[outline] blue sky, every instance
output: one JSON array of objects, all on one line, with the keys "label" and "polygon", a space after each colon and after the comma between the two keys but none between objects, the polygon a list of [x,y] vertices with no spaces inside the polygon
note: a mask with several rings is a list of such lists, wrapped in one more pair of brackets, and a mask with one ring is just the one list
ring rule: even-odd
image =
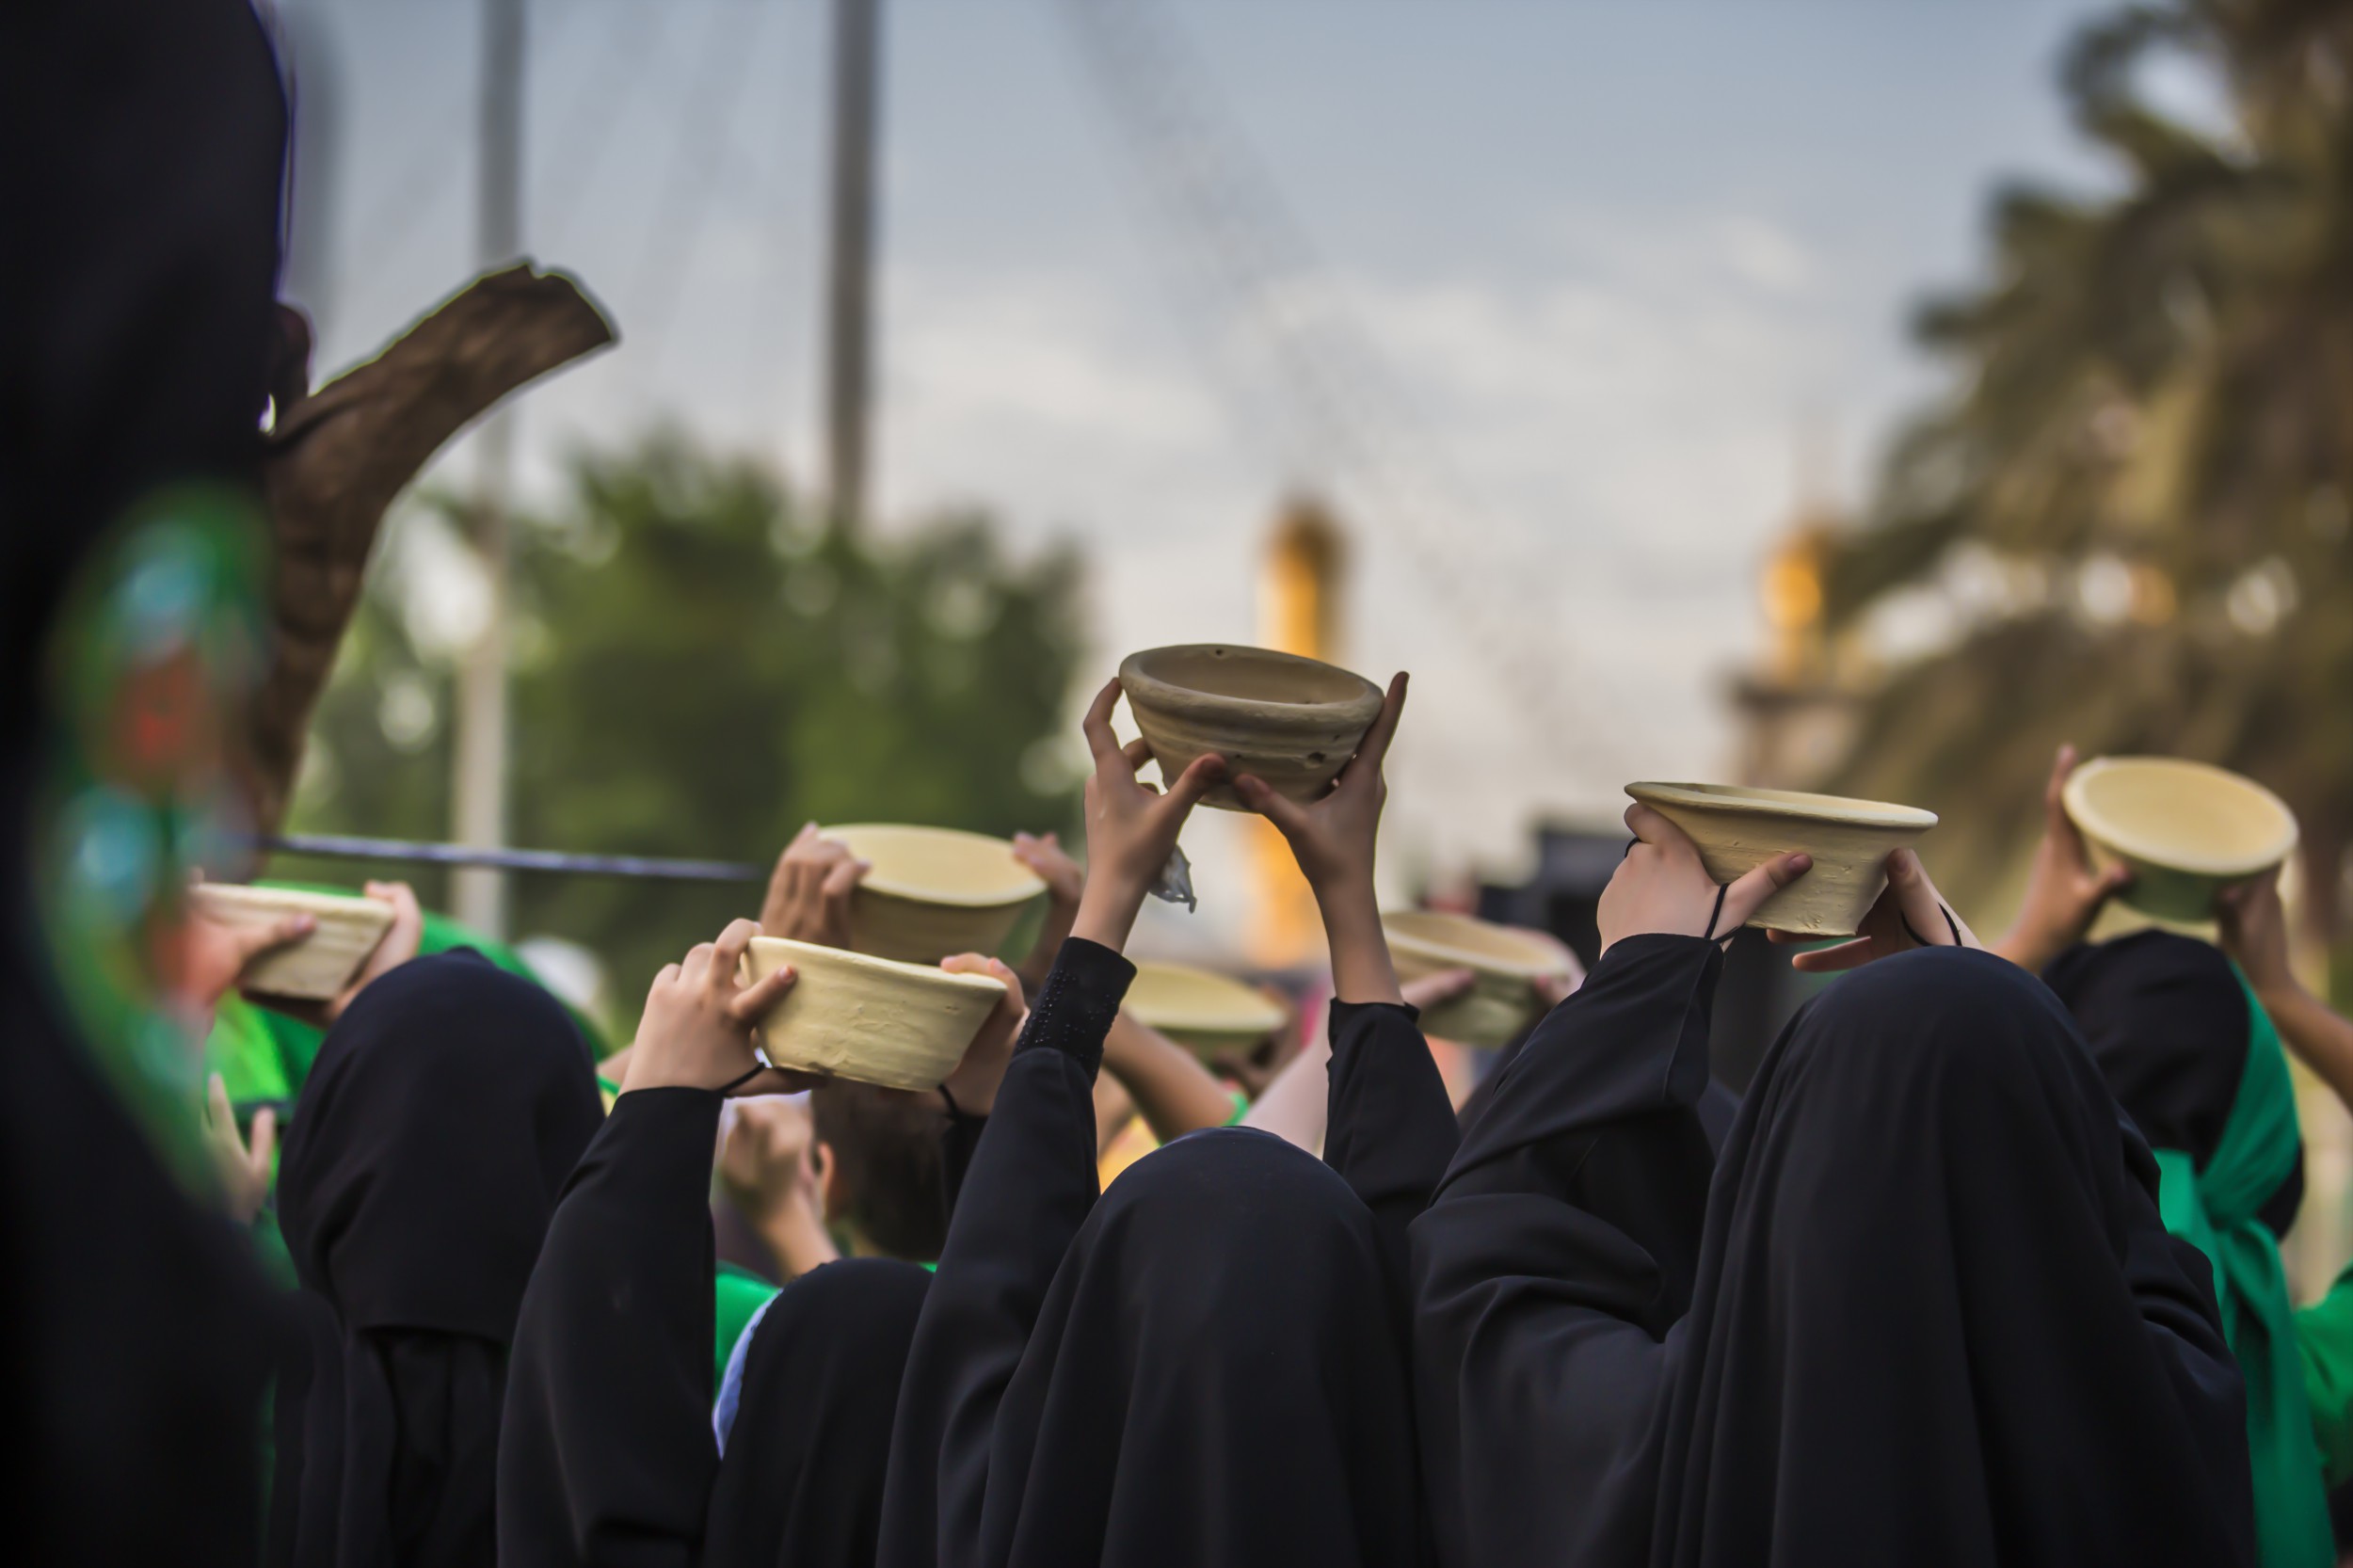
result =
[{"label": "blue sky", "polygon": [[[1625,778],[1708,776],[1729,758],[1722,680],[1758,640],[1753,572],[1793,499],[1801,429],[1828,431],[1836,497],[1856,501],[1893,425],[1942,383],[1905,341],[1906,314],[1927,292],[1977,275],[1987,197],[2016,175],[2094,188],[2106,177],[2065,125],[2054,72],[2073,28],[2105,8],[2041,0],[1160,0],[1150,5],[1323,265],[1313,310],[1340,310],[1381,365],[1413,507],[1361,509],[1350,660],[1372,675],[1413,667],[1418,701],[1398,749],[1391,860],[1401,874],[1504,867],[1532,816],[1615,812]],[[888,518],[978,499],[1025,541],[1075,537],[1093,562],[1092,630],[1106,671],[1130,647],[1252,633],[1254,548],[1277,493],[1321,473],[1234,320],[1185,311],[1174,245],[1073,41],[1067,0],[888,0],[878,486]],[[825,7],[809,0],[533,0],[525,235],[539,260],[577,271],[617,319],[624,346],[525,398],[519,426],[528,476],[544,485],[567,447],[624,440],[660,419],[802,472],[814,451]],[[306,261],[327,283],[323,364],[356,359],[470,273],[476,0],[281,0],[306,52],[305,91],[335,111],[326,247]],[[1495,645],[1561,694],[1539,713],[1496,683]],[[1432,593],[1432,556],[1458,581],[1451,599]]]}]

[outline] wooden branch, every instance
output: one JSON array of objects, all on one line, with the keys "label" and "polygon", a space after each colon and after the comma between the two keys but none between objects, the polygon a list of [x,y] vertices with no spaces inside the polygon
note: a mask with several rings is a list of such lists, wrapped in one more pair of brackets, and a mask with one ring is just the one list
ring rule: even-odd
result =
[{"label": "wooden branch", "polygon": [[[280,381],[279,412],[267,440],[265,486],[274,553],[271,660],[252,710],[246,760],[259,830],[274,832],[284,819],[312,714],[360,597],[366,565],[386,508],[429,459],[453,437],[515,389],[614,341],[613,328],[570,280],[523,264],[481,277],[388,344],[379,355],[305,397],[299,359]],[[309,333],[289,328],[289,353],[307,355]]]}]

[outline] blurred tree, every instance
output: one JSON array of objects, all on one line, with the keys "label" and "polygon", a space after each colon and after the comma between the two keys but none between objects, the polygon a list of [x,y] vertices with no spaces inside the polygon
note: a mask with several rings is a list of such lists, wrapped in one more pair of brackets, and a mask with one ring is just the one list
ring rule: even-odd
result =
[{"label": "blurred tree", "polygon": [[[2079,35],[2063,78],[2079,128],[2122,165],[2123,189],[2098,200],[2014,188],[1993,204],[1993,281],[1923,311],[1918,334],[1956,366],[1954,392],[1897,441],[1866,526],[1838,540],[1826,568],[1827,615],[1842,628],[1940,600],[1950,632],[1938,651],[1893,670],[1873,698],[1833,788],[1959,809],[1935,845],[1937,871],[1961,897],[1980,896],[2013,854],[2057,742],[2072,738],[2089,754],[2153,750],[2211,760],[2265,780],[2290,801],[2302,823],[2314,934],[2333,931],[2353,785],[2353,576],[2346,554],[2353,446],[2353,8],[2307,0],[2181,0],[2130,8]],[[2207,123],[2163,113],[2149,101],[2150,67],[2186,62],[2228,111]]]},{"label": "blurred tree", "polygon": [[[519,531],[512,808],[516,843],[570,850],[768,860],[804,822],[912,821],[1001,833],[1068,825],[1075,798],[1065,706],[1078,653],[1076,557],[1060,549],[1026,565],[1010,562],[984,517],[952,515],[903,536],[832,532],[754,464],[716,460],[664,436],[628,455],[580,459],[568,504]],[[293,825],[296,829],[440,837],[447,824],[447,666],[416,645],[388,586],[371,592],[321,707]],[[515,882],[515,930],[581,941],[604,960],[616,997],[632,1012],[655,969],[736,916],[757,914],[759,888],[529,875]]]}]

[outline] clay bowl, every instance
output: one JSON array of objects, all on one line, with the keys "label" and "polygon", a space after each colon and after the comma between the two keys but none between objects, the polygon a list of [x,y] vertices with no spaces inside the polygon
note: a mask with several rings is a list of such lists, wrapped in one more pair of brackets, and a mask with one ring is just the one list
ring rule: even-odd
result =
[{"label": "clay bowl", "polygon": [[1288,1015],[1282,1007],[1255,989],[1225,975],[1180,964],[1140,961],[1122,1005],[1134,1017],[1206,1059],[1227,1053],[1245,1054],[1287,1022]]},{"label": "clay bowl", "polygon": [[1412,980],[1452,968],[1471,969],[1475,979],[1470,990],[1424,1013],[1420,1021],[1425,1033],[1481,1048],[1498,1048],[1518,1035],[1537,1016],[1542,1004],[1535,982],[1564,972],[1558,950],[1532,935],[1459,914],[1409,909],[1385,913],[1381,917],[1400,980]]},{"label": "clay bowl", "polygon": [[1168,782],[1204,753],[1219,752],[1226,760],[1228,780],[1208,792],[1203,803],[1227,810],[1247,810],[1229,787],[1232,776],[1251,773],[1286,796],[1305,802],[1321,796],[1348,760],[1382,707],[1383,690],[1358,675],[1310,659],[1245,646],[1207,644],[1175,646],[1136,652],[1122,663],[1118,677],[1136,722]]},{"label": "clay bowl", "polygon": [[919,1091],[936,1088],[953,1069],[1005,991],[1001,983],[986,976],[952,974],[930,966],[901,963],[826,946],[770,937],[754,937],[743,962],[746,980],[755,980],[789,962],[799,977],[759,1029],[761,1048],[770,1064],[893,1088]]},{"label": "clay bowl", "polygon": [[1801,850],[1814,856],[1811,871],[1766,901],[1747,924],[1760,928],[1823,936],[1853,936],[1885,886],[1885,859],[1892,851],[1911,844],[1939,821],[1933,812],[1902,805],[1743,786],[1680,783],[1636,783],[1625,786],[1626,794],[1660,811],[1697,842],[1705,869],[1719,883],[1727,883],[1778,854]]},{"label": "clay bowl", "polygon": [[339,994],[357,973],[391,924],[392,914],[388,904],[368,898],[205,882],[190,889],[192,906],[207,918],[231,926],[263,926],[287,914],[309,913],[316,921],[312,934],[291,945],[258,955],[239,973],[238,987],[258,994],[307,1000],[328,1000]]},{"label": "clay bowl", "polygon": [[855,824],[825,828],[823,833],[872,865],[851,903],[852,944],[857,952],[906,963],[930,964],[958,952],[997,953],[1029,902],[1046,891],[1044,882],[1014,856],[1010,842],[980,834],[942,828],[897,824]]},{"label": "clay bowl", "polygon": [[2161,920],[2194,923],[2213,919],[2216,897],[2222,889],[2274,872],[2298,843],[2298,825],[2291,810],[2273,792],[2236,774],[2211,765],[2166,757],[2097,758],[2077,767],[2063,789],[2063,804],[2102,868],[2121,861],[2132,870],[2135,880],[2117,896],[2127,905]]}]

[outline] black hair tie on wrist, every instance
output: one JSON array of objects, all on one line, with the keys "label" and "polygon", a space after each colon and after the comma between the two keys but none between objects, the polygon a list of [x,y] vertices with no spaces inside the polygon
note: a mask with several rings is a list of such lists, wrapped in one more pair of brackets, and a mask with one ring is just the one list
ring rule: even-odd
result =
[{"label": "black hair tie on wrist", "polygon": [[770,1064],[761,1061],[753,1068],[720,1087],[717,1092],[724,1096],[728,1094],[763,1073],[771,1070]]},{"label": "black hair tie on wrist", "polygon": [[1703,939],[1715,939],[1716,926],[1721,915],[1728,886],[1720,883],[1717,888],[1716,899],[1706,929],[1703,935]]},{"label": "black hair tie on wrist", "polygon": [[[1948,907],[1940,903],[1939,908],[1946,922],[1952,937],[1952,945],[1957,948],[1965,947],[1957,920]],[[1933,945],[1916,932],[1899,911],[1899,922],[1907,935],[1915,945],[1923,948]]]},{"label": "black hair tie on wrist", "polygon": [[946,1109],[947,1114],[952,1119],[963,1119],[964,1115],[945,1082],[937,1086],[937,1092],[940,1096]]}]

